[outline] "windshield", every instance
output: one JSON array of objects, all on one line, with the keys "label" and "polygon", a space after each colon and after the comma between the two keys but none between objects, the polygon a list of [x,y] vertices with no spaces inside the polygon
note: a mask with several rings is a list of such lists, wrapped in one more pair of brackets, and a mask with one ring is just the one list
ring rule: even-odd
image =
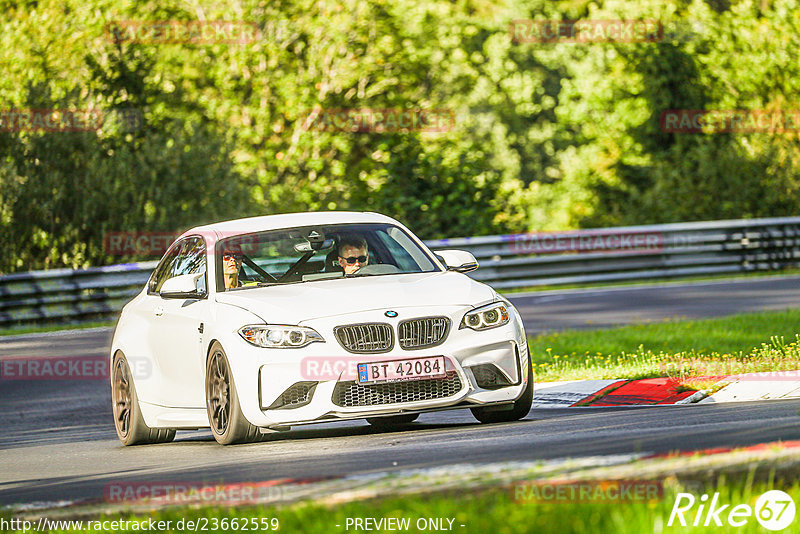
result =
[{"label": "windshield", "polygon": [[216,245],[217,279],[217,291],[223,291],[282,284],[308,282],[327,279],[411,273],[431,272],[440,270],[428,255],[406,232],[396,226],[388,224],[338,224],[266,231],[223,239]]}]

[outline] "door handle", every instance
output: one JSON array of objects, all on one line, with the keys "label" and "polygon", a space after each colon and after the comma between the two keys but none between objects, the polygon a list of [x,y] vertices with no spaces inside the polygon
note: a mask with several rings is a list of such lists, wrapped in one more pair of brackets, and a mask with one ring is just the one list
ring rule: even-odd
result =
[{"label": "door handle", "polygon": [[157,306],[154,311],[154,314],[157,316],[162,316],[164,312],[164,310],[163,306]]}]

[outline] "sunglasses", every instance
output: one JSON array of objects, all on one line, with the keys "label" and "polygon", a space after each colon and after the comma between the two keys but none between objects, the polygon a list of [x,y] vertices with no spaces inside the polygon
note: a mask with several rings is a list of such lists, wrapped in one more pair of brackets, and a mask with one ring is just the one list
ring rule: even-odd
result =
[{"label": "sunglasses", "polygon": [[354,256],[343,258],[348,264],[355,264],[357,260],[360,263],[364,263],[368,260],[368,256],[364,255],[356,257]]},{"label": "sunglasses", "polygon": [[233,259],[237,261],[241,261],[241,258],[239,254],[226,252],[222,254],[223,261],[227,261],[231,259]]}]

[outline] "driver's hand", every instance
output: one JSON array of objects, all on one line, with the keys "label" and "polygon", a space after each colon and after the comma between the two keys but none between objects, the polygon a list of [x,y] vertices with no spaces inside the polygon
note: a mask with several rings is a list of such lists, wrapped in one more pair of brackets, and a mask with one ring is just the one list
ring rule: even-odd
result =
[{"label": "driver's hand", "polygon": [[343,267],[345,275],[351,275],[353,274],[360,269],[361,265],[357,262],[355,264],[351,265],[346,265]]}]

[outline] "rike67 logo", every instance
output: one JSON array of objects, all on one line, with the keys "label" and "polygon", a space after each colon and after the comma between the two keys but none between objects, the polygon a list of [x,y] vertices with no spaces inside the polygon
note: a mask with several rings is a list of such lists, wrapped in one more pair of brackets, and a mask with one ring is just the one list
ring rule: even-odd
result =
[{"label": "rike67 logo", "polygon": [[683,526],[722,526],[740,527],[745,525],[754,516],[758,523],[767,530],[776,531],[786,529],[794,520],[796,511],[793,499],[785,492],[778,490],[770,490],[759,496],[753,508],[747,504],[741,504],[731,507],[731,504],[721,504],[718,492],[714,493],[709,502],[709,495],[703,494],[698,500],[692,493],[679,493],[676,497],[667,525],[679,524]]}]

